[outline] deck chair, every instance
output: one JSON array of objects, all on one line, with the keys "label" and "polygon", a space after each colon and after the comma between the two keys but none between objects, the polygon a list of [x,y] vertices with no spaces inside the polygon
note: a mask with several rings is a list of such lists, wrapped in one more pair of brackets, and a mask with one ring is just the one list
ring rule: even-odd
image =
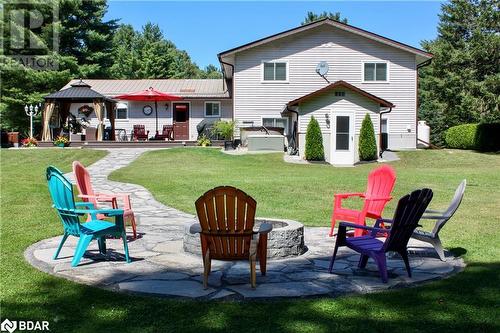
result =
[{"label": "deck chair", "polygon": [[[365,225],[365,221],[367,217],[374,219],[378,219],[382,217],[382,213],[388,201],[392,199],[391,195],[396,179],[396,175],[394,169],[388,165],[384,165],[371,171],[368,177],[367,190],[363,193],[350,193],[334,194],[333,212],[331,219],[331,227],[329,237],[333,237],[335,225],[337,220],[351,222],[361,225]],[[364,199],[363,207],[361,211],[349,209],[342,207],[342,200],[351,197],[359,197]],[[360,236],[365,233],[363,229],[356,229],[353,236]]]},{"label": "deck chair", "polygon": [[173,140],[173,133],[174,129],[173,125],[164,125],[161,134],[157,133],[155,137],[156,140]]},{"label": "deck chair", "polygon": [[457,210],[460,205],[463,198],[466,185],[466,180],[464,179],[459,185],[456,190],[452,200],[448,208],[444,211],[426,210],[421,219],[428,219],[436,221],[433,230],[429,232],[419,229],[415,230],[411,238],[413,238],[432,244],[439,257],[442,261],[446,261],[445,255],[441,241],[439,237],[439,233],[449,219],[450,220]]},{"label": "deck chair", "polygon": [[[89,202],[93,204],[96,209],[98,209],[100,203],[108,203],[115,209],[119,209],[118,198],[123,204],[123,216],[125,222],[130,222],[133,232],[134,240],[137,236],[136,225],[136,220],[132,208],[130,198],[130,194],[126,193],[114,193],[110,194],[106,193],[100,193],[94,192],[91,182],[90,174],[86,168],[78,161],[73,161],[73,170],[76,180],[77,188],[79,192],[78,196],[85,202]],[[106,218],[101,214],[97,215],[98,220]],[[89,214],[88,220],[91,218]]]},{"label": "deck chair", "polygon": [[[46,172],[46,176],[48,183],[49,192],[53,202],[53,206],[57,211],[64,228],[64,233],[61,241],[53,257],[54,261],[57,258],[65,242],[69,236],[80,237],[71,264],[72,267],[76,267],[79,263],[91,241],[95,239],[98,240],[99,250],[102,254],[106,254],[106,236],[121,237],[123,241],[126,262],[130,262],[128,248],[123,220],[123,210],[119,209],[106,209],[96,210],[94,206],[91,202],[75,202],[74,200],[72,184],[63,175],[56,167],[49,166]],[[104,221],[97,219],[97,214],[115,218],[115,223]],[[91,219],[84,223],[80,223],[79,217],[87,214],[91,215]]]},{"label": "deck chair", "polygon": [[149,136],[149,130],[147,131],[145,130],[145,126],[143,125],[134,125],[133,128],[133,140],[143,140],[147,141]]},{"label": "deck chair", "polygon": [[212,259],[223,260],[250,260],[251,285],[254,289],[256,285],[256,261],[258,257],[261,274],[265,275],[266,271],[267,249],[267,235],[272,229],[272,225],[263,223],[257,232],[253,231],[255,221],[256,201],[241,190],[228,186],[221,186],[208,191],[199,198],[195,203],[199,224],[191,226],[190,233],[200,233],[204,270],[203,286],[207,288]]},{"label": "deck chair", "polygon": [[[388,277],[386,259],[386,252],[393,251],[399,253],[403,260],[409,277],[411,277],[411,270],[408,257],[407,248],[408,242],[420,219],[432,198],[433,194],[432,190],[428,189],[417,190],[401,198],[398,203],[393,220],[383,219],[377,219],[373,228],[371,227],[345,222],[340,223],[335,246],[329,268],[331,274],[338,248],[342,246],[346,246],[361,254],[358,266],[360,268],[365,268],[369,257],[372,258],[377,264],[382,281],[386,284]],[[346,237],[347,228],[355,228],[369,231],[370,235],[355,237]],[[377,238],[377,233],[388,233],[388,237],[383,241]],[[380,228],[382,222],[392,225],[390,228]]]}]

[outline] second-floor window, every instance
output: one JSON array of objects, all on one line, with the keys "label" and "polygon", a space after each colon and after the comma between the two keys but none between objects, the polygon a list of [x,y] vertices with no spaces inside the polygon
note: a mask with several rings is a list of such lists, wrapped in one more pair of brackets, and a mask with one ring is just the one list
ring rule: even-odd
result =
[{"label": "second-floor window", "polygon": [[364,63],[364,81],[367,82],[388,82],[387,63],[375,62],[366,62],[368,63]]},{"label": "second-floor window", "polygon": [[263,65],[263,81],[268,81],[272,82],[281,81],[287,81],[287,63],[285,62],[264,62]]}]

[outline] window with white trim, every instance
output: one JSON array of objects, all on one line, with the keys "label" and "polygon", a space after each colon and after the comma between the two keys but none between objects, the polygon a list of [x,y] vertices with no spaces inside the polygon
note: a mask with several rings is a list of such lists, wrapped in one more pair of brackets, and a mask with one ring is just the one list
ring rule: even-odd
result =
[{"label": "window with white trim", "polygon": [[276,127],[283,128],[285,134],[287,133],[288,125],[288,119],[286,118],[262,118],[262,125],[265,127]]},{"label": "window with white trim", "polygon": [[387,70],[388,66],[387,63],[377,62],[366,62],[368,63],[364,63],[364,81],[367,82],[387,82],[388,80],[388,75]]},{"label": "window with white trim", "polygon": [[220,117],[221,113],[221,111],[220,102],[216,102],[208,101],[210,102],[205,102],[205,117]]},{"label": "window with white trim", "polygon": [[128,119],[128,104],[126,103],[121,102],[116,104],[116,108],[115,119]]},{"label": "window with white trim", "polygon": [[263,62],[263,81],[287,81],[287,70],[288,70],[286,62]]}]

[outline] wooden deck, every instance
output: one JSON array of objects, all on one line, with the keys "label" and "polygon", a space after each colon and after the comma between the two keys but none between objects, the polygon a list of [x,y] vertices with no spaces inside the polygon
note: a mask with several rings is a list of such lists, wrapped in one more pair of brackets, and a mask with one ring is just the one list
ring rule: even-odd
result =
[{"label": "wooden deck", "polygon": [[[170,141],[152,140],[147,141],[91,141],[71,142],[69,147],[94,148],[168,148],[188,146],[197,146],[197,141]],[[54,147],[53,143],[49,141],[39,141],[39,147]],[[212,141],[212,146],[220,147],[224,146],[224,141],[220,141]]]}]

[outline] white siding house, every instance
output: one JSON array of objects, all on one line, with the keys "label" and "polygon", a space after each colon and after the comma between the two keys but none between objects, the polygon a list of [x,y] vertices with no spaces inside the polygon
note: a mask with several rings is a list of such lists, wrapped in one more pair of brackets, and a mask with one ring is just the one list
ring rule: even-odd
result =
[{"label": "white siding house", "polygon": [[[273,118],[290,117],[288,132],[292,129],[294,119],[290,112],[284,112],[289,102],[323,88],[330,83],[343,81],[382,100],[388,101],[393,107],[384,116],[384,127],[389,129],[388,138],[388,149],[416,149],[417,97],[417,67],[432,58],[431,54],[351,26],[328,19],[319,21],[272,36],[223,52],[219,56],[227,80],[232,81],[233,91],[234,117],[240,125],[263,126],[263,119]],[[305,132],[308,120],[312,114],[318,114],[324,137],[325,146],[331,146],[331,129],[326,127],[326,114],[330,114],[331,127],[335,127],[335,113],[353,112],[352,142],[356,142],[360,124],[365,113],[370,113],[378,136],[380,107],[357,94],[348,91],[344,98],[335,99],[335,89],[320,97],[321,101],[309,101],[304,105],[299,105],[292,109],[299,112],[298,130],[299,150],[303,152]],[[319,63],[328,63],[329,71],[323,78],[315,71]],[[336,159],[329,156],[335,152],[332,147],[328,147],[327,152],[328,160],[334,163]],[[355,152],[353,161],[357,160]],[[352,148],[357,151],[356,144]]]}]

